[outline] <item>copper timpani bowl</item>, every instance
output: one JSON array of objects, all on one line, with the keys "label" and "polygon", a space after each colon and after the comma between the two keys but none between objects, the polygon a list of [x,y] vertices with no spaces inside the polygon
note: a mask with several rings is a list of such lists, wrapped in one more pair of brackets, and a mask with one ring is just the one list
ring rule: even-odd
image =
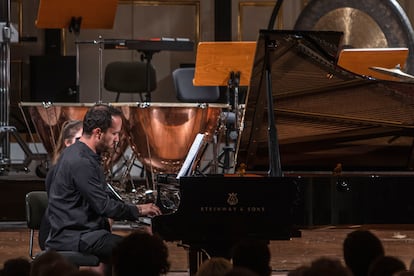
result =
[{"label": "copper timpani bowl", "polygon": [[[95,103],[51,103],[29,102],[22,102],[20,105],[25,117],[29,116],[35,128],[36,132],[49,155],[51,156],[57,144],[57,140],[61,131],[63,123],[69,120],[83,120],[84,116],[89,108],[95,105]],[[107,165],[117,162],[125,151],[129,144],[128,145],[129,138],[124,128],[121,134],[120,142],[115,152],[112,153]]]},{"label": "copper timpani bowl", "polygon": [[[119,144],[115,153],[113,153],[110,160],[111,164],[116,163],[129,145],[140,162],[149,170],[155,173],[177,173],[180,169],[195,138],[198,133],[206,133],[206,140],[210,140],[218,127],[222,110],[228,106],[224,104],[155,103],[109,103],[121,109],[125,117]],[[27,113],[31,120],[39,137],[48,153],[52,155],[56,145],[63,123],[68,120],[82,120],[87,111],[95,103],[54,103],[22,102],[20,105],[24,113]]]},{"label": "copper timpani bowl", "polygon": [[228,106],[223,104],[201,104],[179,103],[132,103],[125,104],[121,107],[128,125],[128,132],[130,136],[132,148],[140,161],[145,167],[155,173],[177,173],[180,169],[197,134],[204,133],[207,140],[211,139],[218,127],[222,110]]},{"label": "copper timpani bowl", "polygon": [[28,114],[34,126],[36,132],[48,153],[52,154],[55,148],[63,123],[69,120],[82,120],[88,108],[94,104],[59,103],[55,103],[25,102],[20,103],[20,104],[24,112]]}]

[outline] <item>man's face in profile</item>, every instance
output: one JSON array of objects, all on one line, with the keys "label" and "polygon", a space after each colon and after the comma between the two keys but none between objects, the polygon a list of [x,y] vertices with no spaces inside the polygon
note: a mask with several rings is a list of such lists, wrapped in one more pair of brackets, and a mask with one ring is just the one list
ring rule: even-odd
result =
[{"label": "man's face in profile", "polygon": [[97,153],[110,152],[114,150],[115,146],[119,141],[120,134],[122,127],[122,118],[119,116],[112,116],[112,124],[111,126],[106,132],[102,133],[101,137],[96,147]]}]

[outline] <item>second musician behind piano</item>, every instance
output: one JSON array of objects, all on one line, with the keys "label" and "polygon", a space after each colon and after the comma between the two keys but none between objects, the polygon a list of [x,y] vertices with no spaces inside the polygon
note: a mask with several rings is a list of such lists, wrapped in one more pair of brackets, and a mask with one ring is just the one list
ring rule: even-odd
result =
[{"label": "second musician behind piano", "polygon": [[[111,233],[107,218],[123,220],[138,220],[140,216],[155,216],[161,214],[159,208],[153,204],[144,204],[138,205],[128,204],[112,198],[106,191],[107,186],[101,162],[100,153],[112,149],[115,143],[119,142],[119,135],[122,125],[122,113],[114,107],[105,105],[99,105],[89,109],[83,120],[83,132],[80,139],[64,150],[56,165],[50,188],[48,205],[51,228],[46,244],[46,249],[77,251],[88,253],[98,256],[101,261],[108,264],[114,247],[123,237]],[[104,274],[111,275],[110,265]]]}]

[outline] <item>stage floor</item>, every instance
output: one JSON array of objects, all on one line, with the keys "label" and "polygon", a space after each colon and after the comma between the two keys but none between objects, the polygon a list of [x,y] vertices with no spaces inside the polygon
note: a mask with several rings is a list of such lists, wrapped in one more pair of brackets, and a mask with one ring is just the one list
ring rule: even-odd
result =
[{"label": "stage floor", "polygon": [[[273,275],[285,275],[287,271],[291,270],[301,265],[304,265],[319,257],[324,256],[342,259],[342,243],[347,234],[353,230],[361,228],[370,230],[380,238],[384,245],[386,254],[398,257],[406,263],[408,268],[414,255],[414,225],[388,225],[350,225],[338,227],[330,226],[321,226],[310,229],[305,229],[301,230],[303,236],[299,238],[293,238],[288,241],[271,241],[270,246],[272,257],[271,264],[274,272]],[[28,257],[29,235],[29,231],[23,222],[2,222],[0,225],[0,261],[1,265],[8,259],[18,257]],[[178,243],[168,242],[169,252],[171,264],[171,273],[168,275],[187,275],[188,268],[187,255],[186,250],[179,246]],[[119,228],[116,232],[122,235],[127,235],[131,230],[123,229]],[[37,239],[35,243],[37,246]]]}]

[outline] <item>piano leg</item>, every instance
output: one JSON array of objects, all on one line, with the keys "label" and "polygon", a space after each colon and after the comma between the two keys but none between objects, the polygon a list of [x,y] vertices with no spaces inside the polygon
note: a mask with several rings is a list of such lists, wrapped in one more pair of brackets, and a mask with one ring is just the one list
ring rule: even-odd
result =
[{"label": "piano leg", "polygon": [[203,262],[209,258],[207,254],[203,251],[199,249],[197,249],[190,247],[188,253],[189,272],[190,276],[194,276],[198,270],[198,269]]}]

